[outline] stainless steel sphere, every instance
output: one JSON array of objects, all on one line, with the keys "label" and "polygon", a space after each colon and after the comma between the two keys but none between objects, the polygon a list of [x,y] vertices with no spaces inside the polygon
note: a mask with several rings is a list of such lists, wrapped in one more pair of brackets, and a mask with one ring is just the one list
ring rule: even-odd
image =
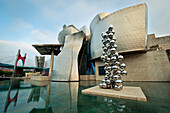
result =
[{"label": "stainless steel sphere", "polygon": [[107,84],[106,83],[102,83],[102,88],[106,89],[107,88]]},{"label": "stainless steel sphere", "polygon": [[108,28],[108,31],[112,31],[113,29],[113,25],[111,23]]},{"label": "stainless steel sphere", "polygon": [[117,58],[114,56],[112,56],[111,59],[111,61],[116,61]]},{"label": "stainless steel sphere", "polygon": [[113,63],[115,64],[113,65],[115,65],[119,66],[120,64],[121,63],[117,61]]},{"label": "stainless steel sphere", "polygon": [[115,44],[115,40],[110,40],[110,45],[114,45]]},{"label": "stainless steel sphere", "polygon": [[112,30],[112,33],[115,34],[115,30]]},{"label": "stainless steel sphere", "polygon": [[113,76],[115,75],[110,75],[110,78],[113,79]]},{"label": "stainless steel sphere", "polygon": [[110,71],[105,71],[105,73],[108,77],[111,73]]},{"label": "stainless steel sphere", "polygon": [[123,81],[122,83],[122,80],[118,79],[116,81],[115,79],[115,84],[119,86],[122,85]]},{"label": "stainless steel sphere", "polygon": [[109,63],[105,62],[105,66],[109,66]]},{"label": "stainless steel sphere", "polygon": [[119,53],[117,52],[114,53],[116,54],[114,55],[119,56]]},{"label": "stainless steel sphere", "polygon": [[112,39],[114,34],[111,32],[110,32],[108,36],[109,36],[110,39]]},{"label": "stainless steel sphere", "polygon": [[111,53],[115,53],[116,52],[116,48],[112,48],[110,49]]},{"label": "stainless steel sphere", "polygon": [[109,32],[111,31],[106,31],[107,34],[111,33]]},{"label": "stainless steel sphere", "polygon": [[107,54],[103,55],[105,56],[105,60],[108,56]]},{"label": "stainless steel sphere", "polygon": [[102,83],[100,83],[99,86],[101,88],[103,88]]},{"label": "stainless steel sphere", "polygon": [[106,80],[104,79],[102,79],[102,82],[106,82]]},{"label": "stainless steel sphere", "polygon": [[117,56],[118,58],[119,55],[117,51],[113,54],[113,56]]},{"label": "stainless steel sphere", "polygon": [[118,68],[118,66],[112,66],[113,71],[114,70],[117,70]]},{"label": "stainless steel sphere", "polygon": [[114,48],[118,49],[117,48],[117,45],[115,44],[114,43]]},{"label": "stainless steel sphere", "polygon": [[127,71],[123,70],[125,71],[123,71],[120,73],[124,76],[127,75]]},{"label": "stainless steel sphere", "polygon": [[103,48],[108,46],[105,45],[104,46],[103,44],[102,49],[105,49]]},{"label": "stainless steel sphere", "polygon": [[108,79],[107,81],[106,79],[106,84],[110,85],[111,83],[112,82]]},{"label": "stainless steel sphere", "polygon": [[105,59],[107,60],[105,61],[110,62],[111,59],[109,57]]},{"label": "stainless steel sphere", "polygon": [[111,88],[111,84],[107,84],[107,88],[110,89]]},{"label": "stainless steel sphere", "polygon": [[105,46],[107,43],[107,41],[106,40],[102,40],[102,42]]},{"label": "stainless steel sphere", "polygon": [[123,85],[118,86],[118,85],[115,84],[114,87],[115,90],[118,91],[122,90],[123,86]]},{"label": "stainless steel sphere", "polygon": [[103,51],[102,56],[103,54],[103,56],[107,54],[107,53]]},{"label": "stainless steel sphere", "polygon": [[105,46],[107,42],[105,39],[102,39],[102,42]]},{"label": "stainless steel sphere", "polygon": [[104,47],[103,50],[104,51],[106,52],[107,51],[107,47]]},{"label": "stainless steel sphere", "polygon": [[101,34],[103,38],[105,38],[109,35],[108,34],[104,32]]},{"label": "stainless steel sphere", "polygon": [[119,71],[118,69],[115,73],[116,75],[120,75],[121,73],[120,69]]},{"label": "stainless steel sphere", "polygon": [[107,67],[104,67],[105,72],[107,69],[108,71]]},{"label": "stainless steel sphere", "polygon": [[106,74],[105,77],[106,81],[108,78],[108,76]]},{"label": "stainless steel sphere", "polygon": [[111,47],[110,44],[107,44],[106,47],[109,48]]},{"label": "stainless steel sphere", "polygon": [[116,41],[116,38],[114,34],[112,39],[115,41]]},{"label": "stainless steel sphere", "polygon": [[112,69],[111,65],[110,67],[109,65],[107,68],[108,71],[111,71]]},{"label": "stainless steel sphere", "polygon": [[120,66],[121,70],[122,69],[126,68],[126,66],[123,62]]},{"label": "stainless steel sphere", "polygon": [[106,40],[108,44],[110,42],[110,38],[108,38]]},{"label": "stainless steel sphere", "polygon": [[101,58],[101,60],[104,60],[105,58],[106,57],[102,55]]},{"label": "stainless steel sphere", "polygon": [[108,57],[111,57],[111,54],[108,50]]},{"label": "stainless steel sphere", "polygon": [[122,78],[120,77],[122,76],[116,75],[114,75],[113,78],[114,82],[115,81]]},{"label": "stainless steel sphere", "polygon": [[122,61],[123,60],[123,56],[121,55],[119,55],[118,58],[119,61]]}]

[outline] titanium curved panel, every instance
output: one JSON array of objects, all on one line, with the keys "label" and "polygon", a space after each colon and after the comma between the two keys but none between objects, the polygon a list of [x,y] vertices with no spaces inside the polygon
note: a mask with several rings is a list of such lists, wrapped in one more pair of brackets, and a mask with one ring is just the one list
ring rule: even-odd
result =
[{"label": "titanium curved panel", "polygon": [[78,56],[80,49],[81,49],[84,37],[85,37],[83,31],[82,31],[69,35],[65,36],[65,40],[64,47],[60,54],[56,57],[55,58],[55,63],[53,72],[52,77],[52,81],[79,81],[78,64]]},{"label": "titanium curved panel", "polygon": [[92,33],[91,42],[91,55],[92,59],[94,59],[100,57],[102,54],[102,45],[103,45],[101,41],[102,40],[101,33],[106,31],[109,25],[112,24],[116,33],[115,35],[117,39],[116,44],[118,45],[118,49],[117,50],[119,53],[137,51],[144,51],[146,50],[147,42],[147,7],[145,3],[144,3],[142,4],[141,4],[123,9],[107,15],[99,20],[100,19],[96,19],[99,21],[93,21],[97,18],[99,18],[100,14],[97,15],[93,20],[90,25],[91,33]]}]

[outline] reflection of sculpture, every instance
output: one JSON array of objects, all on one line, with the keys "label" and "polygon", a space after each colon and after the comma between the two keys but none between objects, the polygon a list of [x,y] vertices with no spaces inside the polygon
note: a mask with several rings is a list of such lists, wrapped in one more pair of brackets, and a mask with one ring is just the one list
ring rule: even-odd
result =
[{"label": "reflection of sculpture", "polygon": [[105,97],[104,98],[104,102],[106,102],[108,107],[108,109],[110,113],[117,112],[131,112],[131,110],[126,108],[126,102],[124,100],[114,99],[109,98]]},{"label": "reflection of sculpture", "polygon": [[[103,45],[103,51],[104,51],[102,56],[101,57],[102,61],[103,60],[105,64],[104,71],[105,69],[105,79],[103,79],[101,84],[98,85],[102,88],[111,88],[111,87],[115,89],[116,90],[121,90],[123,87],[121,77],[121,75],[127,75],[127,72],[123,69],[127,66],[123,63],[120,63],[121,60],[122,62],[123,57],[121,54],[120,56],[116,50],[117,49],[117,45],[115,44],[116,40],[115,33],[113,29],[113,27],[111,24],[108,29],[109,30],[105,32],[107,33],[102,33],[103,41],[102,39]],[[113,70],[113,75],[111,75],[111,73]]]},{"label": "reflection of sculpture", "polygon": [[10,97],[13,83],[12,79],[10,82],[10,84],[8,94],[5,106],[4,112],[7,112],[7,110],[9,106],[12,102],[16,102],[14,104],[14,106],[16,106],[19,92],[19,89],[17,89],[17,91],[14,97],[11,99],[11,97]]}]

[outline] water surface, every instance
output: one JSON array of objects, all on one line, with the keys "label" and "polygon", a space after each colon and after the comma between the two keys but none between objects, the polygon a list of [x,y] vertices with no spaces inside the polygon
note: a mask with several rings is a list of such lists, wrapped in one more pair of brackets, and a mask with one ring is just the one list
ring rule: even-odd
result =
[{"label": "water surface", "polygon": [[56,82],[24,81],[0,81],[0,113],[5,113],[3,112],[10,113],[115,113],[154,113],[170,113],[170,83],[166,82],[124,82],[124,85],[129,86],[140,86],[145,94],[148,100],[147,102],[143,102],[139,101],[124,99],[112,98],[100,96],[84,95],[81,92],[81,90],[97,85],[101,81],[92,81],[70,82]]}]

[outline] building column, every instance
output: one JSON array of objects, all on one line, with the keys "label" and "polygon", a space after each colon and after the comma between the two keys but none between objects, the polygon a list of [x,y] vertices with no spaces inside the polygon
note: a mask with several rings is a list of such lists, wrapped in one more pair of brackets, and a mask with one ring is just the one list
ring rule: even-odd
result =
[{"label": "building column", "polygon": [[51,53],[51,59],[50,63],[49,76],[53,75],[52,74],[53,66],[54,54],[54,50],[52,50]]}]

